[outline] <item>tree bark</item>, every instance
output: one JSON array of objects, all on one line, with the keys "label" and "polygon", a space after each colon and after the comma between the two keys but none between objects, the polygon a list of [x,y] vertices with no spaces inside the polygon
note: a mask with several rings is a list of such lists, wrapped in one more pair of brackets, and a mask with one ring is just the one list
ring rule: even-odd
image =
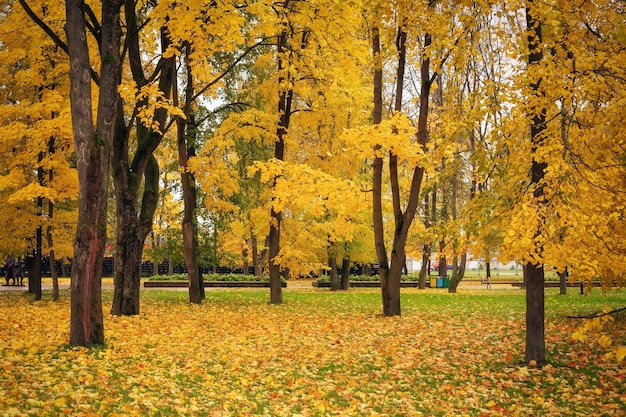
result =
[{"label": "tree bark", "polygon": [[341,287],[340,279],[338,272],[338,267],[335,255],[331,253],[332,251],[329,247],[328,264],[329,268],[330,286],[330,291],[338,291]]},{"label": "tree bark", "polygon": [[[58,275],[56,269],[56,264],[55,253],[53,243],[53,228],[51,224],[49,224],[46,230],[46,234],[49,251],[49,260],[51,269],[52,291],[52,301],[59,301],[59,290]],[[48,198],[48,221],[52,222],[54,215],[54,203]],[[54,136],[51,136],[48,143],[48,153],[52,156],[55,151],[55,140]],[[48,180],[51,185],[54,178],[54,171],[51,167],[48,173]]]},{"label": "tree bark", "polygon": [[[288,64],[285,60],[285,55],[288,50],[288,35],[287,28],[284,27],[278,37],[277,53],[278,87],[279,85],[278,98],[278,108],[279,124],[278,122],[274,154],[274,158],[278,161],[284,161],[285,144],[284,139],[288,130],[290,117],[292,96],[293,92],[290,88],[285,89],[284,84],[288,81],[284,73],[285,69]],[[270,302],[274,304],[282,304],[281,268],[278,258],[280,250],[280,231],[282,219],[282,212],[277,210],[272,206],[270,214],[270,228],[268,241],[269,257],[270,293]]]},{"label": "tree bark", "polygon": [[108,185],[110,161],[110,152],[118,106],[117,88],[121,73],[120,46],[121,31],[120,22],[120,10],[121,4],[119,0],[102,0],[101,69],[98,110],[95,132],[93,122],[91,90],[91,71],[87,41],[84,3],[80,0],[66,0],[66,30],[70,63],[70,98],[74,139],[79,181],[79,209],[72,266],[70,328],[70,344],[87,346],[104,343],[104,331],[101,292],[102,268],[106,238]]},{"label": "tree bark", "polygon": [[[545,300],[544,288],[545,280],[543,263],[527,262],[525,268],[526,290],[526,335],[525,360],[528,364],[532,361],[539,365],[545,363]],[[531,183],[534,187],[533,194],[535,201],[541,202],[544,198],[544,187],[543,180],[547,163],[536,159],[536,152],[543,144],[543,131],[545,130],[546,112],[541,104],[540,108],[532,108],[531,135],[533,158],[531,170]],[[529,53],[528,64],[529,70],[536,66],[543,58],[541,23],[535,15],[534,0],[528,0],[526,14]],[[532,92],[538,97],[542,95],[540,91],[541,78],[539,77],[530,84]],[[540,254],[542,250],[541,246],[534,249]],[[537,235],[541,234],[541,225],[539,225]]]},{"label": "tree bark", "polygon": [[[113,176],[115,186],[117,217],[117,236],[115,262],[114,292],[111,313],[115,315],[134,315],[139,314],[141,264],[144,242],[151,229],[158,202],[159,170],[157,161],[153,154],[163,137],[163,133],[137,122],[137,147],[131,162],[129,155],[130,150],[128,137],[129,129],[126,124],[120,102],[116,124],[117,128],[113,148],[114,163]],[[141,64],[139,45],[139,32],[135,12],[135,1],[125,0],[125,10],[129,59],[133,78],[139,88],[147,83]],[[174,58],[163,58],[159,66],[161,70],[158,88],[165,98],[170,98],[174,76],[172,62]],[[167,115],[167,110],[163,108],[156,108],[153,122],[163,130]],[[170,43],[166,34],[162,32],[161,47],[164,52]],[[140,195],[142,179],[144,183],[140,200]]]},{"label": "tree bark", "polygon": [[[373,167],[373,218],[376,254],[379,262],[383,311],[384,316],[395,316],[401,314],[400,297],[400,281],[402,270],[406,261],[406,242],[408,231],[413,220],[417,209],[424,171],[423,167],[415,166],[404,213],[401,208],[395,157],[390,156],[390,170],[395,227],[390,259],[385,248],[382,208],[382,174],[383,164],[379,146],[376,146]],[[430,61],[428,57],[423,57],[420,70],[421,74],[421,87],[420,106],[418,120],[418,140],[421,146],[425,148],[428,139],[427,128],[427,120],[431,82],[430,75]],[[374,100],[373,123],[377,126],[382,120],[382,64],[380,60],[380,37],[378,27],[373,27],[372,32],[372,48],[375,61],[374,80]],[[396,41],[399,65],[403,63],[406,52],[406,35],[403,28],[399,26]],[[396,111],[401,111],[403,80],[404,68],[398,68],[396,83]],[[425,35],[425,45],[429,46],[431,42],[430,35]]]},{"label": "tree bark", "polygon": [[563,272],[558,272],[559,282],[559,286],[560,290],[559,294],[562,295],[566,295],[567,293],[567,288],[568,272],[566,268]]},{"label": "tree bark", "polygon": [[[189,157],[188,153],[187,128],[187,121],[194,121],[191,112],[191,103],[193,99],[193,79],[192,70],[188,60],[190,49],[189,45],[185,45],[186,53],[185,64],[187,77],[184,112],[187,118],[176,116],[179,162],[181,169],[181,179],[184,204],[182,226],[184,256],[189,282],[189,302],[196,304],[200,304],[203,297],[202,291],[203,287],[197,261],[196,219],[195,214],[197,204],[195,186],[195,179],[188,168]],[[173,106],[179,106],[177,83],[173,83]],[[175,61],[172,61],[172,72],[175,72]]]},{"label": "tree bark", "polygon": [[[426,289],[426,280],[429,275],[430,269],[430,264],[431,249],[430,244],[424,244],[422,254],[422,265],[420,271],[419,282],[418,284],[420,289]],[[424,225],[427,230],[430,226],[429,201],[428,192],[424,199]]]},{"label": "tree bark", "polygon": [[341,290],[348,290],[350,287],[350,259],[349,255],[345,255],[342,260],[341,275],[341,284],[340,286]]}]

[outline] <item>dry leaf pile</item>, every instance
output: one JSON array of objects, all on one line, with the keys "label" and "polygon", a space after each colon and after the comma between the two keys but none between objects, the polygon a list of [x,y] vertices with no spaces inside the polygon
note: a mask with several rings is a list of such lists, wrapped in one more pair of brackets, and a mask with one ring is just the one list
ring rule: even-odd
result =
[{"label": "dry leaf pile", "polygon": [[[623,382],[624,365],[607,359],[599,348],[574,342],[570,337],[574,327],[564,319],[548,321],[547,331],[551,362],[541,369],[522,366],[523,313],[518,306],[487,306],[488,298],[456,307],[452,296],[449,305],[420,307],[420,295],[414,295],[404,304],[406,313],[400,318],[379,317],[377,295],[315,293],[294,295],[287,293],[285,305],[269,305],[263,292],[234,292],[212,293],[200,307],[186,303],[185,295],[147,296],[142,300],[142,314],[134,317],[105,317],[106,347],[89,349],[68,346],[69,300],[30,302],[27,297],[13,293],[0,295],[0,416],[68,415],[75,416],[171,416],[178,415],[211,416],[517,416],[616,416],[625,415],[626,393]],[[613,326],[612,331],[623,338],[623,327]]]}]

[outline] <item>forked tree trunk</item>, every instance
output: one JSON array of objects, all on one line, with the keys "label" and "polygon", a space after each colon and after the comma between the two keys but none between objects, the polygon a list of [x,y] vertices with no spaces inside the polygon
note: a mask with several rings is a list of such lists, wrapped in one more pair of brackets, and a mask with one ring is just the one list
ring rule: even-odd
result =
[{"label": "forked tree trunk", "polygon": [[[545,363],[545,299],[544,288],[545,280],[543,263],[528,262],[525,267],[526,287],[526,335],[525,360],[528,364],[532,361],[539,365]],[[544,197],[543,182],[544,174],[547,164],[536,159],[537,151],[543,144],[543,131],[545,130],[546,116],[545,108],[534,108],[531,123],[531,135],[533,158],[531,170],[531,183],[534,187],[533,198],[537,201],[542,201]],[[528,65],[529,70],[536,66],[543,59],[541,23],[535,15],[536,9],[533,0],[528,0],[526,11],[529,50]],[[530,86],[533,93],[541,95],[540,89],[541,77],[532,81]],[[537,235],[541,234],[541,225],[538,225]],[[541,246],[534,249],[540,254],[542,250]]]},{"label": "forked tree trunk", "polygon": [[98,112],[95,132],[92,112],[91,81],[91,71],[87,41],[84,4],[82,0],[66,0],[66,31],[70,64],[70,98],[73,130],[79,181],[79,197],[78,220],[74,245],[74,259],[72,266],[70,328],[70,344],[87,346],[104,343],[104,331],[101,292],[102,269],[106,238],[108,185],[110,161],[110,152],[118,106],[117,88],[121,72],[120,47],[121,30],[120,25],[120,10],[121,4],[119,0],[102,0],[101,51],[101,69]]},{"label": "forked tree trunk", "polygon": [[[373,166],[373,216],[375,247],[380,269],[381,290],[383,310],[383,315],[388,316],[401,315],[400,296],[400,279],[406,260],[406,241],[408,232],[416,212],[424,173],[423,167],[415,166],[404,212],[402,211],[397,166],[397,157],[390,153],[389,158],[390,179],[395,226],[391,254],[389,259],[386,251],[384,236],[384,225],[382,211],[382,181],[383,161],[380,152],[380,146],[376,146]],[[418,141],[424,149],[428,140],[427,129],[427,120],[429,99],[432,82],[430,75],[430,59],[424,56],[420,70],[421,76],[420,106],[418,120]],[[380,60],[380,37],[378,27],[373,27],[372,32],[372,46],[373,54],[376,64],[374,72],[374,99],[373,122],[375,126],[382,122],[382,64]],[[398,53],[398,68],[396,76],[396,94],[395,111],[401,111],[407,36],[404,28],[400,25],[396,41],[396,46]],[[424,40],[427,47],[431,42],[430,36],[426,35]]]},{"label": "forked tree trunk", "polygon": [[[123,116],[123,109],[120,103],[116,124],[116,133],[114,139],[113,154],[115,162],[113,172],[115,186],[117,217],[117,236],[115,262],[114,292],[111,313],[115,315],[134,315],[139,314],[141,264],[144,242],[151,229],[158,202],[159,176],[159,165],[153,153],[164,136],[157,130],[137,122],[137,144],[132,161],[129,155],[131,149],[128,140],[129,129]],[[138,87],[142,87],[148,83],[143,72],[139,48],[138,27],[135,12],[135,2],[131,0],[125,0],[125,11],[128,47],[133,78]],[[171,63],[174,58],[163,58],[159,66],[161,70],[158,87],[166,100],[170,97],[174,76]],[[167,108],[157,108],[154,113],[153,122],[163,130],[167,115]],[[161,41],[162,52],[166,50],[169,44],[169,38],[162,32]]]}]

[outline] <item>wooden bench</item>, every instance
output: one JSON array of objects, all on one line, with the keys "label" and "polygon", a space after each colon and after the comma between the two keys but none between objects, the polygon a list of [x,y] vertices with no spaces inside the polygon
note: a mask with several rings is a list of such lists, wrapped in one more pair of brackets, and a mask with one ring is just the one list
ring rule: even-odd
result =
[{"label": "wooden bench", "polygon": [[[380,281],[350,281],[350,287],[370,288],[380,288]],[[400,284],[401,288],[415,288],[419,287],[419,281],[401,281]],[[322,288],[330,288],[330,282],[326,282],[318,283],[317,281],[313,281],[312,284],[313,287]],[[430,287],[429,282],[426,282],[426,287]]]},{"label": "wooden bench", "polygon": [[[567,282],[565,287],[576,288],[580,288],[580,295],[584,294],[584,290],[589,284],[586,282],[581,282],[571,283]],[[560,282],[554,281],[546,281],[544,284],[544,288],[560,288]],[[602,287],[600,282],[595,281],[590,284],[593,287],[598,288]],[[524,285],[523,282],[515,282],[510,285],[517,287],[521,287]],[[615,282],[611,285],[614,287],[617,287]]]},{"label": "wooden bench", "polygon": [[[210,287],[233,288],[269,288],[271,283],[264,281],[206,281],[203,283],[205,288]],[[185,288],[189,286],[188,281],[144,281],[144,288]],[[288,284],[285,282],[281,282],[281,287],[285,288]]]}]

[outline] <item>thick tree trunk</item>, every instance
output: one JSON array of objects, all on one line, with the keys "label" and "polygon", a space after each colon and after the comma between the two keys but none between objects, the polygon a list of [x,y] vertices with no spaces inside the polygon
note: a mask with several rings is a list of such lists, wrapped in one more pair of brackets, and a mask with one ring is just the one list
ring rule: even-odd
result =
[{"label": "thick tree trunk", "polygon": [[467,256],[464,252],[460,258],[460,263],[458,257],[455,256],[453,259],[453,269],[452,274],[449,285],[448,292],[451,293],[456,293],[459,284],[464,277],[466,266]]},{"label": "thick tree trunk", "polygon": [[[545,318],[544,287],[545,281],[543,264],[527,262],[525,269],[526,289],[526,334],[525,361],[529,364],[532,360],[537,364],[545,364]],[[546,113],[545,108],[534,108],[531,123],[531,139],[533,146],[533,158],[531,170],[531,183],[534,187],[533,196],[536,201],[542,201],[544,197],[543,184],[543,179],[547,163],[537,160],[536,152],[542,145],[545,127]],[[542,38],[541,23],[534,15],[534,2],[529,0],[526,10],[527,27],[529,32],[528,37],[529,54],[528,63],[530,69],[541,61],[543,57],[541,46]],[[542,78],[536,78],[530,85],[532,91],[541,96],[539,89]],[[541,246],[534,249],[540,254],[542,250]],[[537,235],[541,234],[541,225],[539,225]]]},{"label": "thick tree trunk", "polygon": [[527,262],[525,269],[526,283],[526,337],[525,360],[528,363],[533,360],[538,364],[545,363],[545,319],[544,270],[542,265],[537,266]]},{"label": "thick tree trunk", "polygon": [[117,91],[121,73],[120,44],[121,33],[120,22],[120,0],[102,0],[101,48],[101,70],[97,121],[95,132],[93,126],[91,87],[91,71],[87,41],[84,3],[80,0],[66,0],[66,31],[70,64],[70,97],[73,129],[79,181],[79,199],[78,220],[74,245],[74,259],[72,265],[70,327],[70,344],[87,346],[104,343],[104,333],[101,292],[102,268],[106,238],[108,185],[110,161],[110,151],[114,133],[114,125],[117,115],[119,97]]},{"label": "thick tree trunk", "polygon": [[[147,161],[144,170],[144,182],[142,199],[141,214],[137,215],[138,188],[139,184],[134,181],[128,181],[130,176],[124,165],[120,164],[114,168],[115,173],[117,212],[117,238],[115,260],[114,293],[111,314],[116,315],[137,315],[140,311],[140,290],[141,264],[144,242],[152,227],[152,222],[158,201],[158,187],[159,169],[155,158],[151,156]],[[126,184],[126,188],[121,184]]]},{"label": "thick tree trunk", "polygon": [[[131,162],[129,155],[128,129],[123,116],[123,109],[120,104],[116,121],[116,131],[113,149],[114,164],[113,175],[115,186],[118,230],[115,261],[116,262],[114,284],[115,285],[111,313],[115,315],[135,315],[139,313],[141,263],[144,243],[151,229],[158,202],[159,176],[159,166],[153,153],[162,139],[162,133],[150,127],[137,124],[137,146]],[[135,2],[131,0],[124,0],[131,71],[136,84],[141,87],[147,83],[141,64],[139,46],[138,29],[135,12]],[[163,58],[159,66],[161,70],[158,87],[164,98],[170,98],[174,76],[172,58]],[[167,108],[156,108],[153,123],[163,129],[167,115]],[[161,41],[162,52],[166,50],[169,44],[168,38],[162,32]],[[143,193],[139,198],[143,178]]]}]

